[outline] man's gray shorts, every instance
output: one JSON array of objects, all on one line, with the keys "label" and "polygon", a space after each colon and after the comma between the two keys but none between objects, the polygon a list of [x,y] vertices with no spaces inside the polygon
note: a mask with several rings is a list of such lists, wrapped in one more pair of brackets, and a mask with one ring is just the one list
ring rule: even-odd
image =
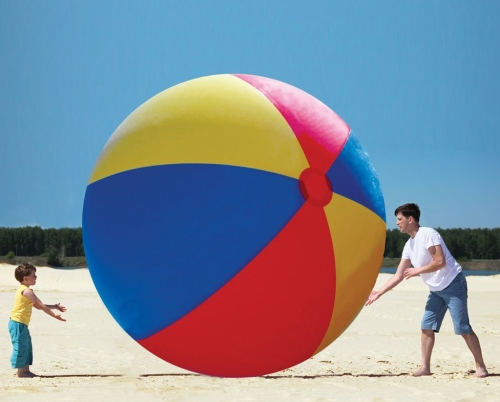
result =
[{"label": "man's gray shorts", "polygon": [[464,275],[461,271],[451,283],[448,287],[440,291],[431,291],[426,304],[424,315],[422,319],[421,326],[421,330],[432,330],[435,332],[439,332],[445,313],[449,309],[453,321],[454,331],[457,335],[464,335],[473,332],[469,322],[467,303],[467,283]]}]

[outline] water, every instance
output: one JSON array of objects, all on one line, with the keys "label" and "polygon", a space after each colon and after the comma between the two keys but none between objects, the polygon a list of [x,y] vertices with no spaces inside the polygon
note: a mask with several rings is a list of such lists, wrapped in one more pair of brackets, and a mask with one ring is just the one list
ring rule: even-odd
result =
[{"label": "water", "polygon": [[[465,276],[491,276],[500,274],[500,271],[496,270],[464,270],[461,272],[463,272]],[[387,268],[383,267],[380,269],[380,273],[386,273],[393,274],[396,272],[397,268]]]},{"label": "water", "polygon": [[[489,276],[498,275],[500,274],[500,270],[464,270],[461,272],[463,272],[465,276]],[[386,273],[393,274],[396,272],[397,268],[389,267],[390,268],[384,267],[382,267],[379,272],[382,273]],[[62,270],[68,270],[87,269],[87,267],[54,267],[55,269]]]}]

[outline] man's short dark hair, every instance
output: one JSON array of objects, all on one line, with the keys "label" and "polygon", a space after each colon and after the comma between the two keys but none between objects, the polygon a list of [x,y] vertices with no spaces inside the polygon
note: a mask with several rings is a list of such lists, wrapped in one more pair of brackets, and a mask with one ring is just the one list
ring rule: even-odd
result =
[{"label": "man's short dark hair", "polygon": [[397,208],[396,209],[394,213],[396,217],[400,212],[406,218],[412,217],[418,222],[419,222],[420,214],[420,209],[418,205],[414,203],[409,203],[402,205]]},{"label": "man's short dark hair", "polygon": [[21,284],[24,279],[25,276],[29,276],[30,275],[34,272],[36,272],[36,267],[28,263],[24,263],[20,265],[15,269],[15,277]]}]

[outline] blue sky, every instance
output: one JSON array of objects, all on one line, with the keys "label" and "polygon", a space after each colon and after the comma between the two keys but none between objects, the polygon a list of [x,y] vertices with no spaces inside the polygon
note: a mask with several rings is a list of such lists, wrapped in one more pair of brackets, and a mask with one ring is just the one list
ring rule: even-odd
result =
[{"label": "blue sky", "polygon": [[400,203],[417,202],[422,208],[421,224],[436,227],[500,227],[500,216],[497,212],[500,199],[499,125],[500,115],[500,1],[296,1],[191,1],[0,1],[0,130],[2,149],[0,161],[0,226],[80,227],[83,203],[87,182],[97,157],[114,130],[135,108],[160,91],[184,81],[206,75],[225,73],[245,73],[270,77],[294,85],[323,101],[349,124],[369,154],[380,179],[386,205],[389,229],[395,227],[392,212]]}]

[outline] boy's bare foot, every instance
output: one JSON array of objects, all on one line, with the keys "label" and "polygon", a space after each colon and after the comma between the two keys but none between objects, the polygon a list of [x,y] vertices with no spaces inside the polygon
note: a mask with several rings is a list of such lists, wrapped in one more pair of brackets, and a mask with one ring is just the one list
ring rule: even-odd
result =
[{"label": "boy's bare foot", "polygon": [[31,372],[29,368],[29,365],[27,365],[23,368],[21,368],[17,370],[17,377],[22,378],[32,378],[37,376],[37,375]]},{"label": "boy's bare foot", "polygon": [[477,367],[474,376],[478,378],[484,378],[488,376],[488,373],[485,367]]},{"label": "boy's bare foot", "polygon": [[36,374],[35,374],[29,371],[27,372],[22,371],[24,372],[19,372],[17,373],[17,377],[22,378],[31,378],[36,377]]},{"label": "boy's bare foot", "polygon": [[412,376],[417,377],[423,376],[427,376],[431,375],[430,369],[428,369],[424,367],[420,367],[420,368],[412,373]]}]

